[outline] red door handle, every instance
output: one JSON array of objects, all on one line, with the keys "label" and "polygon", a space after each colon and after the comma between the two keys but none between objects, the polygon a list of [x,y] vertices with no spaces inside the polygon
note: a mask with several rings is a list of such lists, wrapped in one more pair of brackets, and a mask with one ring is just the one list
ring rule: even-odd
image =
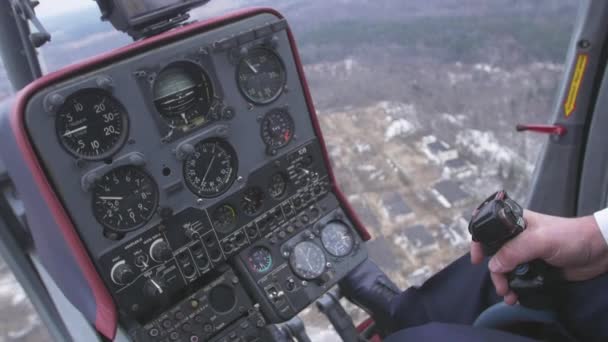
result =
[{"label": "red door handle", "polygon": [[561,136],[565,135],[567,132],[567,128],[560,125],[548,125],[526,124],[517,124],[515,129],[519,132],[526,131],[530,131],[539,133],[546,134]]}]

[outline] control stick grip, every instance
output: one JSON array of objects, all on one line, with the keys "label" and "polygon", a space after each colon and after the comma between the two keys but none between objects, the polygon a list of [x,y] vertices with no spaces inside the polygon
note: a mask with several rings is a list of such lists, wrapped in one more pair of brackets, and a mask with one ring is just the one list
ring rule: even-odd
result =
[{"label": "control stick grip", "polygon": [[[485,256],[493,256],[505,243],[514,238],[526,229],[526,224],[521,206],[507,196],[505,190],[497,192],[484,201],[473,213],[469,225],[469,230],[474,241],[481,243]],[[521,265],[508,274],[509,287],[518,295],[520,304],[533,309],[542,309],[553,308],[557,301],[554,300],[560,281],[558,270],[542,260],[535,260]]]}]

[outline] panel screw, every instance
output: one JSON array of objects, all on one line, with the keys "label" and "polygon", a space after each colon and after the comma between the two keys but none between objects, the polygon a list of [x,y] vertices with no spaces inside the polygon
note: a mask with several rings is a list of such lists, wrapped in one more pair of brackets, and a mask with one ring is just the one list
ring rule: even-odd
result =
[{"label": "panel screw", "polygon": [[582,39],[584,40],[580,40],[578,43],[579,48],[584,49],[586,49],[590,47],[590,42],[588,40]]}]

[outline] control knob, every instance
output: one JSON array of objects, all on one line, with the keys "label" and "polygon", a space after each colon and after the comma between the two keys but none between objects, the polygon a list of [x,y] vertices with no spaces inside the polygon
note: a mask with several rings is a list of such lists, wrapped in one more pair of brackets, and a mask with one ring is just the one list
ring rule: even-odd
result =
[{"label": "control knob", "polygon": [[150,255],[152,259],[158,262],[163,262],[168,260],[173,257],[172,252],[168,244],[165,240],[161,239],[157,239],[151,244],[150,249]]},{"label": "control knob", "polygon": [[132,282],[135,278],[135,274],[130,266],[124,261],[120,261],[113,266],[111,270],[111,279],[115,284],[120,285],[124,285]]}]

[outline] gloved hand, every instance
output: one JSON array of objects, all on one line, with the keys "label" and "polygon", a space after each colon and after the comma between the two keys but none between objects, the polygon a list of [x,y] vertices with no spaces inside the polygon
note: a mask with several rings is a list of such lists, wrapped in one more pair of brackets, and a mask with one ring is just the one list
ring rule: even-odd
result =
[{"label": "gloved hand", "polygon": [[401,291],[371,259],[367,259],[344,278],[339,284],[341,292],[347,299],[359,306],[369,313],[375,321],[379,329],[385,333],[391,331],[393,319],[393,313],[392,298],[401,293]]}]

